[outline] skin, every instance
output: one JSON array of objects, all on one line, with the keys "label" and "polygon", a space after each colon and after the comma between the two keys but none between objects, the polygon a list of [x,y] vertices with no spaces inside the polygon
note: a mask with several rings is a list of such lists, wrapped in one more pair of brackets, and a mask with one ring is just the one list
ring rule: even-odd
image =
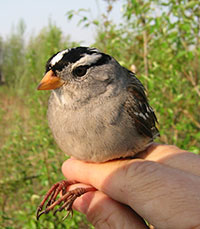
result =
[{"label": "skin", "polygon": [[72,158],[64,162],[62,169],[63,173],[67,179],[81,182],[69,188],[74,190],[74,187],[81,187],[90,185],[96,188],[96,190],[86,193],[75,201],[73,207],[86,215],[88,220],[97,228],[101,229],[114,228],[118,229],[127,228],[148,228],[143,219],[147,221],[156,228],[179,229],[200,228],[200,157],[192,153],[180,149],[175,146],[167,145],[162,145],[153,143],[145,152],[139,154],[136,159],[115,160],[104,163],[87,163]]}]

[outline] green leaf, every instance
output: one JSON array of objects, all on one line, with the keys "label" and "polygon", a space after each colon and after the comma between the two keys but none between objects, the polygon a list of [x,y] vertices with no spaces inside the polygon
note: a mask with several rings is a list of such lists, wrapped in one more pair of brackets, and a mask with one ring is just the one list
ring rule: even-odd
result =
[{"label": "green leaf", "polygon": [[185,9],[192,8],[195,6],[196,6],[200,3],[197,1],[190,1],[186,4]]}]

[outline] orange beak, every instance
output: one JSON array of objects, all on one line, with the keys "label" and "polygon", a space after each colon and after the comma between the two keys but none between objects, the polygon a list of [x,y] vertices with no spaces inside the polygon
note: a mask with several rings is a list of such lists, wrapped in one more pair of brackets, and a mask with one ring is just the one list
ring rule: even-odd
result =
[{"label": "orange beak", "polygon": [[41,81],[37,88],[37,90],[48,90],[55,89],[61,87],[64,83],[64,81],[58,77],[56,76],[55,75],[52,70],[49,70],[45,75]]}]

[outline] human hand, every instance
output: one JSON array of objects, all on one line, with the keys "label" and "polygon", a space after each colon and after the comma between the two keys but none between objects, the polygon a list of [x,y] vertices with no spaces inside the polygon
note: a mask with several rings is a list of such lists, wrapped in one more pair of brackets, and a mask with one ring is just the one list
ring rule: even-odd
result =
[{"label": "human hand", "polygon": [[62,171],[67,179],[82,182],[81,187],[85,184],[91,185],[97,189],[97,191],[86,193],[74,202],[74,208],[79,211],[85,214],[90,222],[97,228],[148,228],[142,219],[146,220],[157,228],[182,228],[200,228],[200,157],[196,155],[180,149],[174,146],[153,144],[144,152],[139,154],[137,159],[129,159],[116,160],[99,164],[83,162],[75,159],[70,159],[63,163]]}]

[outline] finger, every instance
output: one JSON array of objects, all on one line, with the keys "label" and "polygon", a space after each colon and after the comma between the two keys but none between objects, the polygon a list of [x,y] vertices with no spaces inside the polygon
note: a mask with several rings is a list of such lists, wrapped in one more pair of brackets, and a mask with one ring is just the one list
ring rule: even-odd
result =
[{"label": "finger", "polygon": [[141,152],[136,155],[136,158],[141,158],[145,159],[150,158],[155,161],[159,159],[172,154],[176,154],[181,153],[186,151],[184,150],[183,150],[174,145],[169,145],[161,144],[153,142],[147,149]]},{"label": "finger", "polygon": [[144,158],[144,159],[158,162],[184,171],[189,172],[195,175],[200,176],[200,156],[193,153],[188,152],[177,147],[172,145],[163,145],[155,143],[154,143],[145,151],[137,155],[138,158]]},{"label": "finger", "polygon": [[[96,228],[103,228],[101,229],[112,228],[117,228],[121,229],[122,228],[134,228],[141,229],[148,228],[144,222],[133,210],[128,207],[113,200],[103,193],[99,191],[93,191],[87,193],[76,199],[72,207],[86,215],[88,221],[92,223]],[[70,191],[77,187],[88,187],[83,184],[78,184],[70,186]]]},{"label": "finger", "polygon": [[[86,184],[90,184],[99,190],[102,190],[102,187],[106,179],[115,174],[117,175],[115,176],[123,177],[126,172],[126,167],[133,163],[132,162],[131,160],[119,160],[103,163],[97,164],[99,163],[88,163],[74,159],[68,159],[68,160],[64,162],[62,167],[62,171],[66,178],[70,180],[75,180]],[[123,185],[124,184],[124,180],[122,179],[118,179],[121,181],[117,181],[117,186]],[[114,183],[114,179],[112,183]]]},{"label": "finger", "polygon": [[154,162],[136,159],[137,160],[121,160],[98,164],[81,162],[77,160],[68,160],[63,165],[63,172],[66,177],[71,180],[77,180],[81,182],[90,184],[114,199],[131,207],[140,215],[152,224],[161,229],[163,221],[168,224],[169,228],[173,228],[177,223],[181,217],[181,225],[187,225],[183,228],[189,228],[199,222],[200,202],[200,193],[196,190],[200,190],[200,178],[191,174]]}]

